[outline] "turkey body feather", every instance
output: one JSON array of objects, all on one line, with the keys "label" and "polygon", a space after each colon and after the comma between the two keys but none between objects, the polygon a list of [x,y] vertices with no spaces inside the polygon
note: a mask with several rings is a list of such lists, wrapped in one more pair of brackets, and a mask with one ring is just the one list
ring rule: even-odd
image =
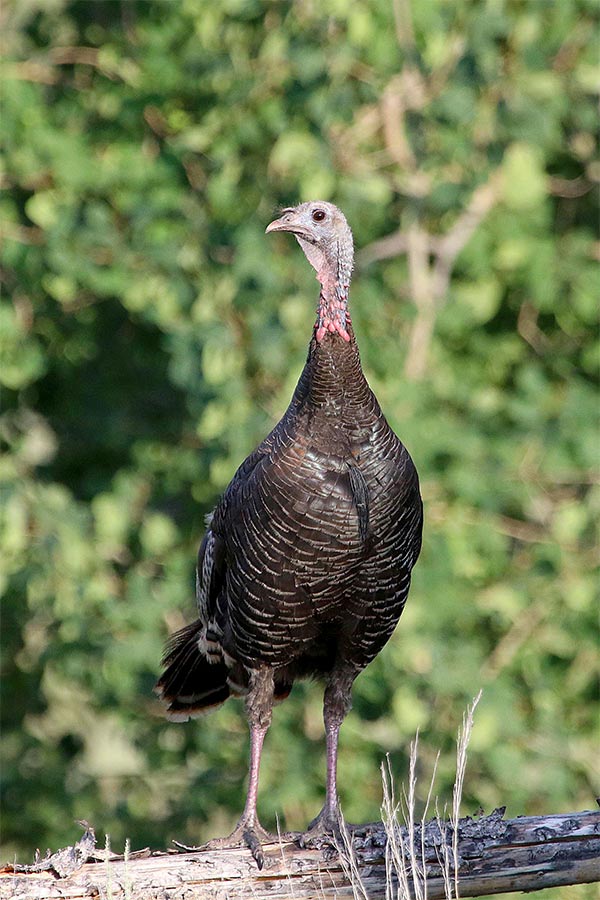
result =
[{"label": "turkey body feather", "polygon": [[[356,341],[345,342],[337,335],[326,335],[322,343],[312,340],[305,368],[286,414],[269,435],[240,466],[217,507],[199,553],[197,588],[199,620],[176,635],[166,656],[167,670],[162,680],[166,697],[172,696],[168,668],[186,673],[187,690],[179,693],[173,712],[181,719],[182,703],[187,703],[188,715],[200,714],[218,698],[246,692],[249,670],[266,664],[274,670],[276,695],[286,693],[296,677],[327,675],[339,658],[361,670],[373,659],[387,641],[400,616],[408,594],[411,570],[420,550],[422,512],[416,470],[408,453],[388,424],[362,372]],[[202,679],[194,689],[188,669],[190,656],[199,656],[196,675]],[[222,682],[217,693],[205,689],[217,681],[216,664]],[[203,674],[202,658],[211,669]]]}]

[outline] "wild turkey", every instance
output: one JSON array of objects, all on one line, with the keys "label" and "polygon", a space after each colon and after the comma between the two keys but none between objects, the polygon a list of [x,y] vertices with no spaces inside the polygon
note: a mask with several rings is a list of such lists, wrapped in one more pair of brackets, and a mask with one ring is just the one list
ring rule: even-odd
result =
[{"label": "wild turkey", "polygon": [[274,702],[288,696],[295,679],[314,676],[325,680],[324,713],[327,747],[326,803],[304,837],[334,832],[339,822],[336,777],[338,733],[351,704],[351,688],[356,677],[387,643],[403,610],[421,543],[422,509],[417,473],[409,454],[389,426],[363,374],[347,305],[353,258],[353,235],[342,212],[329,202],[315,201],[284,209],[265,231],[294,233],[321,285],[316,321],[306,363],[286,414],[256,450],[242,463],[214,511],[198,554],[197,579],[198,620],[174,635],[167,646],[157,692],[168,705],[167,717],[181,722],[220,705],[230,696],[245,696],[251,736],[249,783],[245,810],[232,836],[208,843],[207,847],[248,845],[261,868],[263,860],[261,842],[274,840],[258,822],[256,807],[260,757]]}]

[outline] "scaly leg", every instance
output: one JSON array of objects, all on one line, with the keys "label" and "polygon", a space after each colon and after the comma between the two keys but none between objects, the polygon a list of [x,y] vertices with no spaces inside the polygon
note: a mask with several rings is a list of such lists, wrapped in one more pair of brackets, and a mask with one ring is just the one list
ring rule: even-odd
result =
[{"label": "scaly leg", "polygon": [[332,834],[339,836],[339,801],[337,791],[337,763],[339,731],[344,718],[351,707],[351,693],[352,685],[357,673],[356,671],[340,667],[332,672],[325,691],[324,700],[324,719],[326,734],[327,761],[326,794],[324,806],[319,814],[309,825],[307,830],[300,840],[302,845],[307,845],[315,838]]},{"label": "scaly leg", "polygon": [[257,817],[257,797],[261,754],[265,735],[271,723],[274,687],[272,670],[266,667],[253,671],[250,677],[250,688],[246,702],[251,737],[250,750],[249,783],[244,811],[234,831],[227,837],[212,840],[203,845],[201,849],[227,849],[248,846],[260,870],[264,867],[264,858],[261,841],[267,843],[279,842],[280,836],[271,834],[262,827]]}]

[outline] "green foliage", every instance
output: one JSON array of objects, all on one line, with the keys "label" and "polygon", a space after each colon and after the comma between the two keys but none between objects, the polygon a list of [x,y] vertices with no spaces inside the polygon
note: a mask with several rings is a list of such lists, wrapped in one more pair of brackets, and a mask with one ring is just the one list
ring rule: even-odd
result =
[{"label": "green foliage", "polygon": [[[341,204],[354,228],[358,248],[398,230],[418,229],[432,240],[451,232],[478,187],[495,178],[497,198],[457,258],[448,290],[435,306],[435,329],[419,350],[428,363],[420,380],[401,373],[422,310],[403,253],[358,266],[350,300],[365,367],[386,414],[418,462],[426,505],[425,545],[406,612],[394,639],[356,684],[354,709],[342,731],[340,785],[348,820],[377,818],[381,794],[379,763],[388,750],[399,779],[405,775],[409,739],[419,727],[425,772],[441,748],[437,792],[443,802],[451,796],[454,737],[465,705],[483,685],[467,770],[465,812],[507,804],[509,814],[556,812],[591,804],[598,666],[593,524],[600,504],[597,483],[597,247],[593,22],[595,3],[578,0],[553,4],[441,0],[412,4],[412,28],[394,19],[391,2],[296,2],[31,2],[13,7],[5,22],[3,216],[1,494],[3,859],[73,840],[73,818],[87,818],[118,841],[164,846],[173,837],[194,842],[229,828],[242,805],[247,746],[243,711],[234,702],[192,726],[166,724],[151,692],[166,635],[193,616],[193,562],[206,515],[238,465],[284,411],[303,362],[317,290],[304,260],[292,243],[262,235],[276,205],[321,196]],[[321,806],[324,770],[320,690],[304,684],[277,711],[265,753],[260,802],[265,823],[303,827]]]}]

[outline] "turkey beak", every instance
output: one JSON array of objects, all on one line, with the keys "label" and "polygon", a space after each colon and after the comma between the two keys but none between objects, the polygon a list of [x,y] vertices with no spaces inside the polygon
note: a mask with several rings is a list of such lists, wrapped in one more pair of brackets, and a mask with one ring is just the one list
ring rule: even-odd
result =
[{"label": "turkey beak", "polygon": [[270,223],[264,232],[268,234],[277,231],[291,231],[292,229],[290,227],[291,223],[284,222],[282,219],[276,219]]},{"label": "turkey beak", "polygon": [[289,217],[289,212],[280,218],[275,220],[268,225],[265,231],[268,234],[274,232],[288,232],[302,237],[306,237],[306,230],[299,224]]}]

